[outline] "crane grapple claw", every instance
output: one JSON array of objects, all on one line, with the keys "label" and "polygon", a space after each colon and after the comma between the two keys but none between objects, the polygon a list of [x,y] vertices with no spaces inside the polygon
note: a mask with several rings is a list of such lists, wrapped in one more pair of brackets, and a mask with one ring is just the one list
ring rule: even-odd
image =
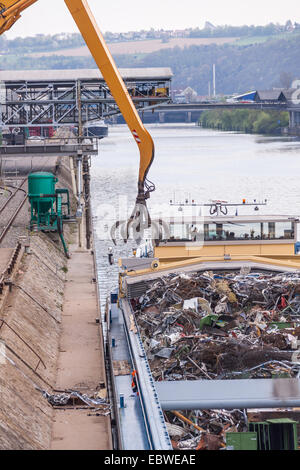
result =
[{"label": "crane grapple claw", "polygon": [[169,239],[169,227],[167,223],[161,219],[153,220],[152,221],[146,205],[144,201],[142,204],[136,203],[135,207],[129,219],[127,220],[118,220],[112,227],[110,233],[112,241],[116,246],[117,236],[117,231],[120,230],[120,238],[125,244],[131,236],[135,241],[138,245],[145,236],[145,232],[148,231],[152,234],[145,237],[148,238],[152,238],[156,244],[163,239]]}]

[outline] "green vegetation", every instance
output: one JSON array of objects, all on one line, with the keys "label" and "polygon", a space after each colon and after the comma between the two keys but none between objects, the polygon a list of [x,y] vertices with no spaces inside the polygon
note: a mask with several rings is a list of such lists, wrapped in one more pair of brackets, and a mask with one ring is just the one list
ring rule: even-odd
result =
[{"label": "green vegetation", "polygon": [[243,109],[244,110],[239,109],[235,110],[221,110],[205,111],[201,116],[199,121],[203,128],[213,128],[228,131],[241,131],[246,133],[267,134],[276,134],[281,133],[281,129],[288,126],[289,122],[289,117],[288,112],[251,110]]},{"label": "green vegetation", "polygon": [[[253,89],[261,90],[276,87],[289,87],[293,79],[300,78],[300,63],[299,59],[300,41],[300,30],[298,24],[295,30],[288,32],[285,27],[270,24],[264,27],[220,27],[210,30],[187,30],[186,35],[197,37],[224,37],[236,37],[237,41],[221,45],[213,44],[192,46],[183,48],[176,47],[161,50],[148,54],[114,55],[118,67],[128,68],[151,67],[171,67],[174,75],[173,82],[173,89],[184,89],[189,86],[199,94],[205,96],[208,92],[208,82],[212,82],[212,65],[216,64],[216,79],[217,93],[227,95],[234,93],[240,93]],[[34,57],[26,55],[30,52],[54,51],[65,48],[74,48],[83,45],[83,40],[79,34],[49,36],[45,35],[39,35],[35,37],[10,40],[0,37],[0,69],[5,70],[97,68],[92,56],[81,57],[76,56],[53,56]],[[158,32],[153,31],[148,32],[154,35]]]},{"label": "green vegetation", "polygon": [[97,67],[92,57],[76,57],[56,56],[54,55],[49,57],[45,56],[39,58],[35,58],[27,56],[11,55],[0,56],[0,69],[5,70],[34,70],[57,69],[61,70],[68,69],[95,68]]},{"label": "green vegetation", "polygon": [[[292,21],[287,21],[285,25],[270,23],[264,26],[245,25],[241,26],[231,26],[227,25],[223,26],[219,26],[212,28],[207,28],[201,29],[197,28],[192,30],[189,35],[191,37],[243,37],[266,36],[273,36],[287,31],[291,31],[292,25]],[[299,26],[295,24],[296,31]]]},{"label": "green vegetation", "polygon": [[300,34],[300,31],[296,30],[298,31],[293,32],[293,34],[285,32],[270,36],[264,35],[266,36],[248,36],[242,37],[238,39],[233,43],[232,42],[233,45],[242,46],[246,46],[254,44],[259,44],[263,43],[267,41],[277,41],[281,39],[283,39],[287,40],[295,38],[296,36]]},{"label": "green vegetation", "polygon": [[234,43],[233,44],[237,46],[246,46],[254,44],[260,44],[270,40],[270,37],[268,36],[251,36],[249,37],[243,37],[239,39],[236,39]]},{"label": "green vegetation", "polygon": [[[250,40],[256,37],[268,38],[277,36],[285,33],[292,35],[300,30],[300,25],[297,23],[293,24],[290,20],[283,25],[271,23],[264,26],[250,26],[246,25],[242,26],[219,26],[207,25],[203,28],[187,28],[181,31],[181,37],[202,38],[210,38],[214,37],[219,38],[227,37],[240,38],[245,38],[245,41]],[[0,37],[0,50],[5,53],[25,53],[47,51],[52,51],[71,48],[76,48],[85,44],[81,34],[77,33],[63,33],[52,35],[36,34],[38,35],[23,38],[19,37],[10,40],[6,39],[5,35]],[[155,39],[160,39],[165,42],[174,37],[173,30],[156,30],[153,28],[147,31],[144,30],[124,33],[114,33],[107,31],[104,35],[107,42],[133,41]]]},{"label": "green vegetation", "polygon": [[190,85],[200,95],[208,95],[208,82],[212,82],[212,65],[216,64],[216,85],[217,93],[224,94],[240,93],[250,90],[262,90],[274,87],[289,87],[293,79],[300,77],[300,63],[299,59],[300,39],[300,34],[293,34],[287,39],[275,40],[271,39],[261,44],[251,44],[247,46],[237,46],[232,44],[197,46],[186,47],[182,50],[178,47],[156,51],[141,58],[125,55],[114,56],[119,67],[171,67],[174,75],[173,84],[173,89],[183,89]]},{"label": "green vegetation", "polygon": [[46,51],[53,51],[62,49],[79,47],[85,44],[82,36],[78,33],[61,33],[63,34],[49,35],[39,34],[35,36],[26,37],[24,38],[19,37],[9,40],[5,39],[5,35],[0,37],[0,50],[3,52],[17,54]]}]

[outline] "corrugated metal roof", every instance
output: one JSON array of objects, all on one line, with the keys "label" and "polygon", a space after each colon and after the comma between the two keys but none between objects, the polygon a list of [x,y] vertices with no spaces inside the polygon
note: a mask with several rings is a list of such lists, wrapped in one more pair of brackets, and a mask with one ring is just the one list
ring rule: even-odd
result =
[{"label": "corrugated metal roof", "polygon": [[286,89],[282,90],[282,92],[286,99],[288,100],[292,99],[292,96],[293,94],[296,90],[296,88],[292,88],[290,89]]},{"label": "corrugated metal roof", "polygon": [[281,90],[276,89],[278,90],[269,90],[257,91],[258,96],[260,100],[278,100],[282,92],[281,91]]},{"label": "corrugated metal roof", "polygon": [[210,216],[198,217],[186,215],[184,218],[184,223],[182,217],[163,218],[169,224],[184,224],[193,223],[197,224],[202,223],[216,223],[220,224],[233,223],[240,224],[238,223],[257,222],[259,223],[264,222],[298,221],[299,219],[297,216],[291,215],[278,214],[274,215],[273,214],[267,215],[269,214],[264,215],[251,214],[247,215],[240,215],[236,216],[232,215],[224,216]]},{"label": "corrugated metal roof", "polygon": [[[102,75],[98,69],[68,69],[66,70],[8,70],[0,71],[0,80],[3,81],[72,81],[80,79],[83,80],[103,80]],[[148,80],[151,79],[169,79],[173,77],[172,70],[168,67],[157,67],[153,68],[120,68],[119,71],[123,79],[129,80],[144,79]]]}]

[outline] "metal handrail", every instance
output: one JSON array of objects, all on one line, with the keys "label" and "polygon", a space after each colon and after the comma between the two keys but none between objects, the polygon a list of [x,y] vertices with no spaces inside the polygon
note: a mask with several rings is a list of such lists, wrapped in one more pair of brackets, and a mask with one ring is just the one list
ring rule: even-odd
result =
[{"label": "metal handrail", "polygon": [[43,137],[35,139],[25,139],[25,142],[23,144],[9,145],[5,145],[8,147],[22,147],[35,146],[35,145],[44,147],[54,145],[76,145],[77,147],[90,146],[97,149],[98,147],[98,143],[96,138],[87,137],[83,137],[82,139],[75,137],[69,138],[71,137],[67,137],[41,138]]}]

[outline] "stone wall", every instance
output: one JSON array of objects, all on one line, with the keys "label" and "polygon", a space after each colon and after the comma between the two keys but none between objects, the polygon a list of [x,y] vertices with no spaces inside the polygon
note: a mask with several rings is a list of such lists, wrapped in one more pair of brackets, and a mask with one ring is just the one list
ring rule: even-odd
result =
[{"label": "stone wall", "polygon": [[2,342],[0,360],[0,449],[48,449],[50,445],[52,422],[52,408],[42,394],[43,390],[51,392],[56,379],[56,370],[59,347],[60,329],[66,266],[66,259],[63,254],[51,240],[45,234],[39,233],[32,236],[30,247],[31,254],[24,254],[18,272],[15,282],[1,317],[6,321],[0,330],[0,338]]}]

